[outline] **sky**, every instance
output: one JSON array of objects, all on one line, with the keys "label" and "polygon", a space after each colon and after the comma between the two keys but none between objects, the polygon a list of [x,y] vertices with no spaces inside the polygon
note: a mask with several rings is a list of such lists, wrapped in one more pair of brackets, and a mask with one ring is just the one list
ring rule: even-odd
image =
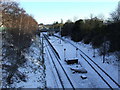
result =
[{"label": "sky", "polygon": [[120,0],[19,0],[20,6],[24,8],[28,14],[32,15],[37,21],[39,23],[47,24],[51,24],[57,21],[60,22],[61,22],[61,18],[62,19],[64,23],[65,22],[69,19],[73,21],[80,19],[85,19],[90,18],[91,13],[93,16],[104,17],[102,18],[106,19],[110,17],[110,13],[114,11],[117,7],[118,1]]}]

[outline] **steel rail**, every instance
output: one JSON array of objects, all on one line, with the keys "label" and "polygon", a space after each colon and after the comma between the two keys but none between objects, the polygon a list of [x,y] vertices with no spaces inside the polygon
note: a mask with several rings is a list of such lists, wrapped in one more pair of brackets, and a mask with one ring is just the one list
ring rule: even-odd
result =
[{"label": "steel rail", "polygon": [[49,47],[46,47],[51,59],[54,66],[59,79],[61,84],[62,88],[65,90],[65,88],[61,78],[59,73],[55,64],[52,56],[48,48]]}]

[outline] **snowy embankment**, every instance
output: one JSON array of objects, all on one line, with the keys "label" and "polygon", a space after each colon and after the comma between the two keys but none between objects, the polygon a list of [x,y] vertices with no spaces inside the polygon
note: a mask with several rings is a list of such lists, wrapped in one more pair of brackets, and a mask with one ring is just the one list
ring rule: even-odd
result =
[{"label": "snowy embankment", "polygon": [[[76,83],[76,88],[108,88],[108,86],[103,81],[96,73],[84,60],[80,55],[79,53],[81,52],[76,52],[76,48],[75,48],[71,45],[68,43],[58,39],[58,38],[51,36],[49,40],[50,40],[50,41],[53,45],[59,54],[61,59],[61,62],[69,76],[72,80],[72,81]],[[114,80],[118,81],[118,64],[116,65],[115,63],[115,65],[111,63],[108,64],[106,61],[106,63],[102,63],[102,57],[97,54],[95,58],[91,57],[93,56],[93,52],[94,50],[90,45],[86,45],[82,43],[76,43],[67,38],[63,38],[71,42],[79,48],[84,52],[90,57],[106,71]],[[80,73],[76,73],[69,69],[72,68],[80,68],[82,67],[84,68],[89,72],[85,74]],[[79,62],[79,64],[69,65],[68,66],[64,60],[65,59],[75,59],[78,58]],[[105,58],[112,60],[110,59],[114,60],[116,58],[113,56],[110,56],[108,57]],[[87,77],[87,79],[82,79],[81,77],[82,75],[86,75]],[[50,66],[49,63],[48,66]],[[97,53],[97,50],[96,51]]]},{"label": "snowy embankment", "polygon": [[[29,49],[23,53],[22,53],[25,57],[26,60],[24,64],[19,67],[18,68],[17,70],[19,73],[20,74],[14,73],[14,76],[12,78],[13,82],[9,85],[6,87],[5,83],[3,87],[4,88],[44,88],[45,86],[45,75],[44,68],[44,64],[41,58],[40,53],[41,49],[40,51],[40,39],[37,35]],[[5,76],[3,77],[7,76],[7,73],[2,74]],[[3,61],[4,64],[6,64],[8,63]]]},{"label": "snowy embankment", "polygon": [[25,54],[25,56],[27,60],[27,61],[24,65],[24,66],[19,68],[19,72],[20,71],[26,75],[27,77],[26,82],[18,82],[14,83],[15,87],[18,88],[16,87],[25,88],[44,88],[45,86],[45,77],[44,68],[44,64],[42,62],[40,54],[40,42],[39,37],[36,37],[35,41],[34,42],[31,46],[28,52],[28,53]]}]

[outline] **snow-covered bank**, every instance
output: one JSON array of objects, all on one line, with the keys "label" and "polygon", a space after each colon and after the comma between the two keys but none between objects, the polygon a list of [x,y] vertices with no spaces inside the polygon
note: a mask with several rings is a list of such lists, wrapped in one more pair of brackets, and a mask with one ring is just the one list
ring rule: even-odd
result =
[{"label": "snow-covered bank", "polygon": [[42,62],[40,54],[40,44],[39,37],[36,37],[36,39],[32,45],[31,46],[28,52],[28,53],[25,54],[25,56],[27,60],[27,61],[24,65],[24,66],[19,68],[19,72],[20,71],[25,74],[27,79],[26,78],[26,82],[20,82],[16,83],[18,82],[14,83],[13,87],[15,84],[16,89],[17,87],[20,88],[44,88],[45,86],[45,77],[44,68],[44,64]]},{"label": "snow-covered bank", "polygon": [[[28,50],[26,52],[22,53],[25,57],[26,60],[24,64],[19,67],[18,67],[17,71],[12,78],[12,83],[6,87],[7,86],[3,86],[3,88],[45,88],[45,75],[44,68],[44,64],[41,58],[40,53],[40,39],[37,35],[36,37],[32,44]],[[3,73],[4,77],[7,76],[7,73],[3,72],[5,73]],[[2,62],[5,64],[6,64],[6,62]]]}]

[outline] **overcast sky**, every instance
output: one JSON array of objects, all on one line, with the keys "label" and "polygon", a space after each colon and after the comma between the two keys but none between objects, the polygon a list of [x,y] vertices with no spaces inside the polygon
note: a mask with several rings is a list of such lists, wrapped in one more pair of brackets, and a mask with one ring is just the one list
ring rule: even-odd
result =
[{"label": "overcast sky", "polygon": [[109,18],[109,14],[116,9],[117,5],[119,0],[19,0],[20,4],[20,6],[24,8],[27,12],[28,13],[34,16],[34,17],[38,22],[39,23],[50,24],[54,22],[55,21],[56,21],[60,22],[62,18],[64,22],[69,19],[72,19],[70,20],[74,21],[74,17],[76,17],[76,19],[79,19],[90,18],[90,14],[93,14],[93,16],[103,16],[103,14],[105,19]]}]

